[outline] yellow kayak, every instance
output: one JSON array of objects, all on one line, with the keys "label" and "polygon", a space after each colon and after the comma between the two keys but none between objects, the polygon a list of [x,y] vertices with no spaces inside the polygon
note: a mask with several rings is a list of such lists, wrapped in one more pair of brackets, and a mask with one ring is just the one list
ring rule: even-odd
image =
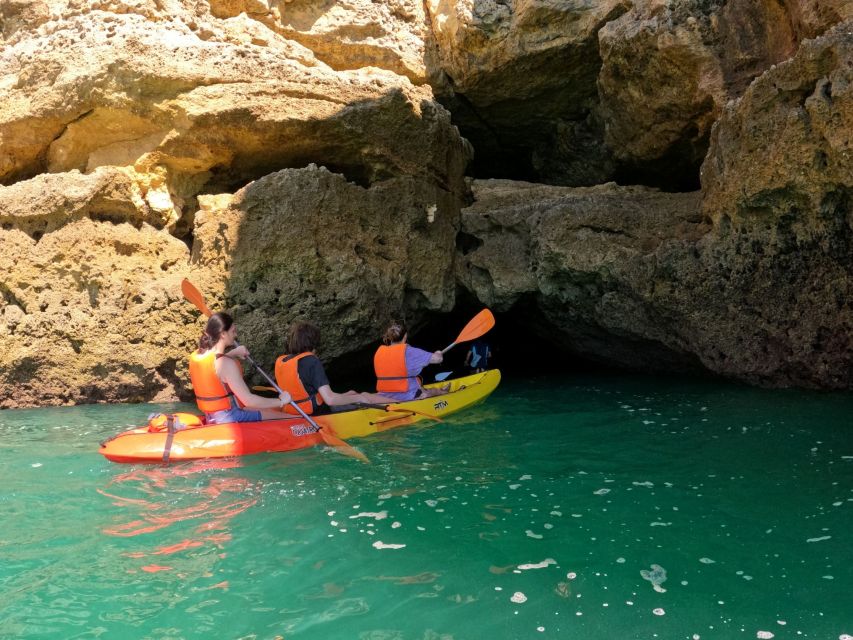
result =
[{"label": "yellow kayak", "polygon": [[451,414],[481,402],[491,394],[499,384],[501,377],[499,369],[484,372],[452,380],[425,385],[425,388],[438,388],[449,383],[451,388],[448,393],[427,398],[413,400],[390,405],[391,411],[380,409],[365,409],[319,416],[315,418],[319,425],[329,427],[339,438],[346,439],[367,436],[377,432],[408,425],[434,417],[441,419]]}]

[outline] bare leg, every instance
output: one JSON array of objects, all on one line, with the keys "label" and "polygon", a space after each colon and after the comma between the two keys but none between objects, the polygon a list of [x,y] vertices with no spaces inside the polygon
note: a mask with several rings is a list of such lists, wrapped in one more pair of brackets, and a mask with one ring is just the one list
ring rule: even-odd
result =
[{"label": "bare leg", "polygon": [[450,385],[449,383],[439,388],[423,388],[422,391],[421,398],[430,397],[446,394],[450,389]]}]

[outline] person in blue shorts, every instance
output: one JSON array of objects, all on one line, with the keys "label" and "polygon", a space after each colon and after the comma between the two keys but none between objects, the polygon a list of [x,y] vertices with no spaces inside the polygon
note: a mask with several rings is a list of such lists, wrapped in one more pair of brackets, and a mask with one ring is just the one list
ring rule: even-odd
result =
[{"label": "person in blue shorts", "polygon": [[486,341],[481,338],[474,341],[466,355],[464,366],[469,367],[470,373],[478,373],[488,370],[488,363],[491,352],[489,345]]},{"label": "person in blue shorts", "polygon": [[199,342],[199,348],[189,356],[189,370],[198,407],[205,415],[207,424],[216,424],[287,418],[281,409],[292,401],[290,394],[285,392],[276,398],[267,398],[253,394],[244,381],[241,368],[236,361],[244,359],[250,354],[244,345],[226,352],[236,341],[237,330],[232,318],[228,313],[220,312],[211,315]]}]

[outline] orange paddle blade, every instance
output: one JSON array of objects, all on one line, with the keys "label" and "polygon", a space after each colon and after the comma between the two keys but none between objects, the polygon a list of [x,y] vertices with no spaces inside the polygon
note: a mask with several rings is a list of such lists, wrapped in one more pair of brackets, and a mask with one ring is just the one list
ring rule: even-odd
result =
[{"label": "orange paddle blade", "polygon": [[207,317],[211,317],[212,313],[206,304],[202,295],[194,285],[186,278],[182,281],[181,286],[182,292],[186,300],[192,303],[201,313]]},{"label": "orange paddle blade", "polygon": [[331,433],[328,428],[321,427],[319,430],[320,435],[326,445],[333,447],[338,451],[344,455],[356,458],[366,463],[370,463],[370,462],[366,455],[349,445],[344,441]]},{"label": "orange paddle blade", "polygon": [[488,309],[484,309],[473,317],[463,329],[453,343],[456,344],[472,340],[477,338],[483,335],[491,329],[495,324],[495,320],[492,312]]}]

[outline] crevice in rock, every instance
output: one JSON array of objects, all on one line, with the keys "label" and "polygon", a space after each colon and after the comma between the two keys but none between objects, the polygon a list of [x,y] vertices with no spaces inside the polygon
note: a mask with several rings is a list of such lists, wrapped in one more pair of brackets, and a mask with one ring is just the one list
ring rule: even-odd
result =
[{"label": "crevice in rock", "polygon": [[5,283],[0,282],[0,295],[2,295],[6,305],[14,305],[18,307],[26,314],[28,313],[26,305],[20,300],[17,297]]},{"label": "crevice in rock", "polygon": [[307,167],[313,164],[324,167],[332,173],[343,175],[346,180],[364,188],[368,188],[374,183],[388,178],[392,175],[378,174],[372,169],[364,165],[348,165],[331,163],[313,159],[305,158],[290,162],[272,165],[261,165],[237,171],[230,167],[215,168],[211,170],[211,177],[201,189],[198,195],[233,193],[266,176],[287,169],[299,169]]}]

